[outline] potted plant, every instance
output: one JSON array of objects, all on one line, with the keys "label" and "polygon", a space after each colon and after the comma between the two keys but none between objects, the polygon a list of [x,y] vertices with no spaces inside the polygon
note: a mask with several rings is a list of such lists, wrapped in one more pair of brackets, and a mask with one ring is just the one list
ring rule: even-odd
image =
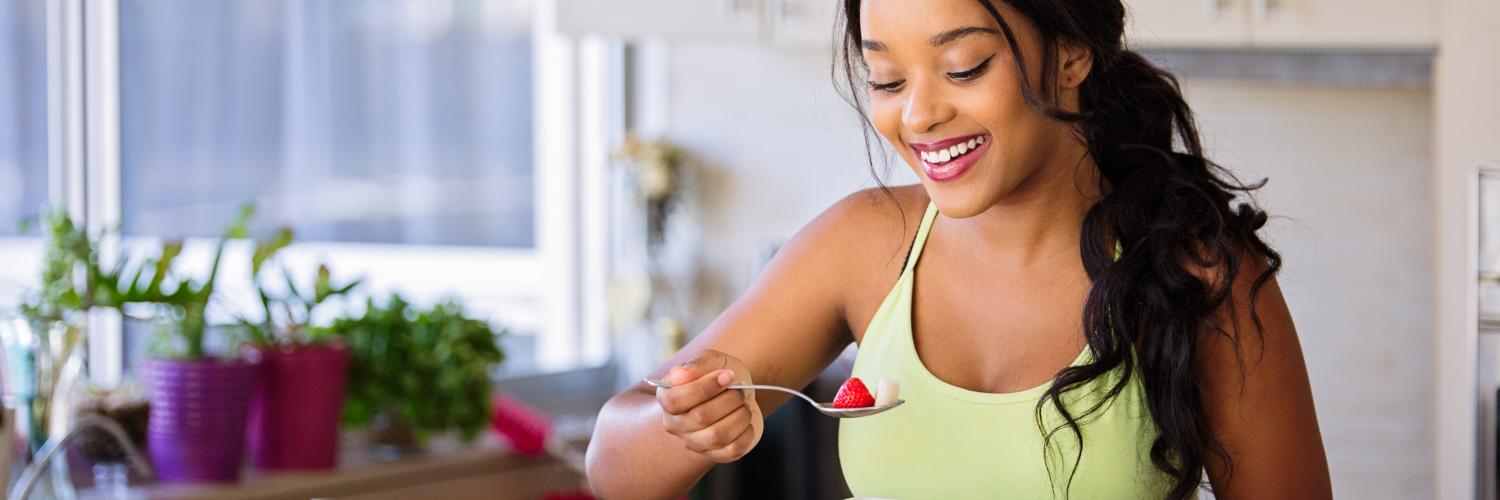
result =
[{"label": "potted plant", "polygon": [[137,263],[122,255],[109,267],[104,266],[100,242],[113,231],[106,230],[91,234],[59,207],[42,212],[36,221],[43,225],[47,240],[40,289],[28,295],[20,307],[21,317],[7,323],[0,331],[5,341],[10,371],[7,375],[10,396],[19,402],[26,421],[31,450],[39,448],[48,436],[67,428],[67,401],[81,366],[77,354],[83,352],[85,318],[96,309],[121,310],[126,304],[169,302],[186,298],[188,290],[182,289],[167,294],[163,287],[173,261],[182,249],[179,241],[164,244],[158,257]]},{"label": "potted plant", "polygon": [[241,324],[249,340],[246,350],[250,358],[261,366],[261,378],[252,397],[247,438],[252,463],[258,468],[268,470],[315,470],[335,467],[337,459],[339,422],[343,404],[349,349],[336,337],[312,338],[307,334],[316,308],[330,299],[346,295],[359,284],[359,280],[344,284],[334,284],[328,267],[320,265],[310,290],[300,290],[289,271],[283,268],[283,291],[278,294],[268,290],[265,276],[276,253],[292,242],[292,231],[283,228],[273,239],[257,244],[251,263],[251,275],[262,306],[260,322],[242,318]]},{"label": "potted plant", "polygon": [[[237,480],[243,455],[246,419],[252,389],[257,379],[257,366],[239,358],[209,356],[204,347],[208,328],[206,309],[213,294],[224,249],[229,239],[246,237],[253,208],[246,205],[218,243],[208,275],[204,280],[181,279],[172,293],[166,294],[159,300],[165,320],[159,323],[164,344],[155,345],[153,355],[146,363],[147,378],[151,388],[151,411],[147,434],[148,448],[159,478],[168,481],[201,482],[228,482]],[[165,252],[158,262],[159,269],[170,268],[169,254]]]},{"label": "potted plant", "polygon": [[29,293],[19,308],[20,316],[0,324],[0,336],[5,343],[7,396],[15,402],[29,451],[36,452],[48,438],[64,431],[67,425],[68,396],[73,392],[71,386],[80,374],[82,365],[79,355],[83,351],[85,318],[93,303],[94,276],[98,274],[98,235],[92,235],[79,225],[62,208],[44,211],[37,219],[22,223],[23,232],[34,223],[39,223],[46,235],[46,244],[39,289]]},{"label": "potted plant", "polygon": [[319,334],[343,336],[353,355],[349,371],[348,392],[344,410],[344,424],[355,427],[365,427],[381,456],[399,456],[420,450],[427,437],[435,434],[456,431],[464,441],[472,441],[490,420],[491,370],[505,358],[497,343],[504,330],[495,330],[487,322],[469,317],[458,303],[449,300],[428,309],[414,307],[398,295],[392,295],[383,306],[370,299],[362,315],[337,319]]}]

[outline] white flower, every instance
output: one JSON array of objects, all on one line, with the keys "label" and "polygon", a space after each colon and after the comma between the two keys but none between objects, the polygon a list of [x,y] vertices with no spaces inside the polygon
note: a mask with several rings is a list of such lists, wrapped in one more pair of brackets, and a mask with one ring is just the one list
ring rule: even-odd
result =
[{"label": "white flower", "polygon": [[670,167],[664,161],[648,161],[642,163],[638,171],[638,184],[643,195],[649,200],[660,200],[669,195],[675,187],[676,180]]}]

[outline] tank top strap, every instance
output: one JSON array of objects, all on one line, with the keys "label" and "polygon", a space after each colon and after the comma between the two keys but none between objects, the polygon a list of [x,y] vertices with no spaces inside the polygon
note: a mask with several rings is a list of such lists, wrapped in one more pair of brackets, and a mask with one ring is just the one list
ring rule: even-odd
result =
[{"label": "tank top strap", "polygon": [[939,212],[935,204],[930,201],[925,211],[923,218],[909,254],[907,261],[903,270],[903,274],[910,273],[914,268],[920,256],[933,223]]}]

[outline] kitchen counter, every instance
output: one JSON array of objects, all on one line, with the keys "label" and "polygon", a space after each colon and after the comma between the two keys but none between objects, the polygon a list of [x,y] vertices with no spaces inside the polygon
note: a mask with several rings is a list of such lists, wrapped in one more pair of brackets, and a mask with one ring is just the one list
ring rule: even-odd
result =
[{"label": "kitchen counter", "polygon": [[252,500],[328,498],[378,499],[391,498],[428,498],[446,500],[483,499],[536,499],[555,491],[574,491],[585,484],[583,477],[562,460],[551,457],[524,457],[517,454],[496,435],[487,434],[474,444],[465,446],[452,439],[435,439],[424,454],[396,461],[383,461],[373,456],[359,435],[347,435],[340,465],[336,470],[321,472],[282,472],[274,473],[247,471],[241,482],[232,484],[155,484],[133,487],[132,491],[149,498],[169,500],[200,499]]}]

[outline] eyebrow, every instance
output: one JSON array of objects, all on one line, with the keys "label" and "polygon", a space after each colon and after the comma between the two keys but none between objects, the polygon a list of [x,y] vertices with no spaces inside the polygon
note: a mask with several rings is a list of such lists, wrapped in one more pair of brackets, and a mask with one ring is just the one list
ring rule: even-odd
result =
[{"label": "eyebrow", "polygon": [[[997,31],[991,28],[975,26],[967,26],[946,31],[933,36],[930,40],[931,45],[935,47],[950,43],[968,36],[985,34],[998,35]],[[869,39],[865,39],[860,42],[863,49],[873,51],[887,51],[887,46],[881,42]]]}]

